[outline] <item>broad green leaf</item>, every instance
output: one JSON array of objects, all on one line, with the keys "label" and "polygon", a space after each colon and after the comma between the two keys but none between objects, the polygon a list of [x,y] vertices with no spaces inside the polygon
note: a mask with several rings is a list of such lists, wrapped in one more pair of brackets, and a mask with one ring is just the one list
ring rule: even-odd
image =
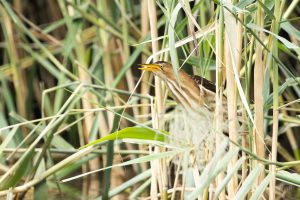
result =
[{"label": "broad green leaf", "polygon": [[80,149],[86,148],[86,147],[95,145],[106,141],[122,139],[132,139],[151,140],[163,142],[166,141],[166,136],[169,134],[166,132],[162,132],[164,133],[154,131],[150,129],[143,127],[128,127],[124,129],[110,134],[110,135],[104,137],[89,143],[88,144],[81,147]]}]

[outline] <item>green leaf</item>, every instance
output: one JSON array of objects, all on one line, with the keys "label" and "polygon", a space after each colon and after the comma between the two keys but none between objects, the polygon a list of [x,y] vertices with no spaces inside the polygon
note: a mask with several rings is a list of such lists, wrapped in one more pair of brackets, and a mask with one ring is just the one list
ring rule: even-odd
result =
[{"label": "green leaf", "polygon": [[289,34],[293,36],[299,41],[300,41],[300,31],[297,30],[290,22],[286,21],[286,22],[281,23],[281,28],[284,30]]},{"label": "green leaf", "polygon": [[237,7],[241,9],[243,9],[248,6],[254,2],[254,0],[242,0],[238,2],[234,5]]},{"label": "green leaf", "polygon": [[[198,180],[194,180],[199,182],[199,186],[195,188],[195,190],[186,198],[189,199],[195,199],[199,196],[202,196],[203,192],[208,185],[212,183],[213,180],[217,173],[214,172],[216,172],[220,169],[220,166],[222,166],[222,164],[219,165],[219,168],[218,170],[215,170],[215,167],[218,166],[218,164],[224,155],[226,151],[226,149],[228,145],[228,139],[225,138],[217,149],[213,157],[210,161],[206,166]],[[233,154],[235,154],[235,150],[233,151],[232,151],[228,154],[228,158],[226,155],[226,159],[225,159],[220,162],[224,163],[228,161],[232,155]],[[215,173],[214,177],[210,175],[213,173]]]},{"label": "green leaf", "polygon": [[253,170],[252,170],[236,194],[233,200],[244,199],[248,193],[251,189],[251,188],[256,180],[260,174],[263,169],[264,171],[263,165],[258,164]]},{"label": "green leaf", "polygon": [[88,144],[81,147],[79,148],[81,149],[101,143],[106,141],[122,139],[133,139],[150,140],[162,142],[166,141],[166,136],[168,136],[170,134],[166,132],[161,133],[163,132],[157,131],[157,132],[147,128],[143,127],[128,127],[124,129],[110,134],[110,135],[104,137],[89,143]]},{"label": "green leaf", "polygon": [[82,174],[66,179],[62,180],[63,183],[68,182],[75,179],[94,173],[117,167],[122,167],[130,165],[148,162],[152,162],[151,161],[160,159],[172,157],[178,154],[183,153],[187,151],[186,149],[179,149],[172,151],[168,151],[159,153],[155,153],[141,157],[134,159],[118,164],[106,167],[92,171]]},{"label": "green leaf", "polygon": [[280,181],[284,182],[288,184],[294,185],[298,187],[300,187],[300,175],[296,173],[291,173],[287,171],[278,171],[276,174],[276,179]]},{"label": "green leaf", "polygon": [[267,176],[260,184],[256,189],[254,193],[252,195],[250,199],[251,200],[253,200],[260,199],[262,195],[265,191],[265,190],[269,183],[270,182],[271,174],[268,174]]},{"label": "green leaf", "polygon": [[47,199],[48,193],[47,194],[47,189],[48,189],[46,180],[43,180],[34,187],[34,199]]},{"label": "green leaf", "polygon": [[[112,84],[112,86],[113,88],[117,86],[125,74],[128,69],[133,65],[136,60],[140,55],[144,49],[145,44],[138,46],[131,54],[130,56],[124,64],[120,71],[119,71],[117,76]],[[147,40],[150,38],[146,37],[145,40]]]},{"label": "green leaf", "polygon": [[[145,179],[149,179],[150,176],[151,178],[151,169],[148,169],[148,170],[141,173],[120,185],[114,188],[110,191],[109,192],[108,197],[111,198],[116,195],[122,192],[128,188],[132,187],[136,184],[144,180]],[[98,200],[103,199],[101,195],[100,197],[96,198],[96,200]]]},{"label": "green leaf", "polygon": [[[299,84],[298,83],[300,80],[300,78],[292,79],[294,78],[287,78],[285,82],[279,87],[279,95],[281,95],[288,87],[292,87],[293,86],[297,88]],[[271,93],[267,98],[265,102],[264,107],[267,108],[270,106],[271,106],[273,98],[273,93]],[[297,96],[299,91],[297,91],[296,90]]]},{"label": "green leaf", "polygon": [[13,138],[19,128],[19,126],[15,126],[4,138],[4,139],[1,144],[0,147],[0,157],[2,157],[3,151],[6,147],[15,147],[16,145],[14,141],[13,142]]},{"label": "green leaf", "polygon": [[22,158],[21,158],[12,166],[13,170],[10,170],[5,173],[1,178],[0,183],[0,190],[8,189],[8,188],[16,186],[17,182],[18,184],[22,178],[30,168],[32,165],[32,159],[34,155],[34,151],[33,150],[29,150],[24,154],[23,154]]},{"label": "green leaf", "polygon": [[175,45],[176,41],[175,40],[175,34],[176,34],[174,29],[177,19],[178,14],[181,8],[181,4],[179,2],[173,10],[171,10],[171,12],[170,21],[168,26],[168,30],[169,42],[170,52],[171,62],[173,67],[173,71],[175,75],[177,81],[179,81],[179,77],[177,69],[179,68],[178,56],[177,51]]},{"label": "green leaf", "polygon": [[216,191],[213,199],[218,199],[219,194],[224,190],[235,173],[237,173],[237,172],[240,168],[245,160],[245,157],[241,157],[232,167],[231,169],[227,171],[227,174],[220,184],[218,185],[215,191]]},{"label": "green leaf", "polygon": [[250,23],[246,25],[251,29],[254,29],[268,33],[274,36],[275,37],[287,47],[287,48],[292,49],[296,51],[296,50],[300,50],[300,47],[299,47],[296,45],[292,43],[286,39],[276,34],[275,34],[272,32],[262,28],[252,23]]},{"label": "green leaf", "polygon": [[210,59],[203,57],[190,56],[186,62],[187,64],[195,66],[200,69],[201,67],[206,65],[208,64],[209,71],[210,70],[215,70],[216,66],[216,61],[212,59]]},{"label": "green leaf", "polygon": [[52,142],[51,142],[52,144],[51,145],[59,149],[74,149],[74,147],[62,137],[60,135],[56,135],[55,137],[54,135]]},{"label": "green leaf", "polygon": [[275,16],[274,16],[272,11],[271,11],[274,5],[275,4],[269,1],[269,3],[264,2],[266,3],[264,3],[260,1],[258,1],[258,2],[262,8],[264,12],[265,12],[267,16],[274,20],[275,20]]}]

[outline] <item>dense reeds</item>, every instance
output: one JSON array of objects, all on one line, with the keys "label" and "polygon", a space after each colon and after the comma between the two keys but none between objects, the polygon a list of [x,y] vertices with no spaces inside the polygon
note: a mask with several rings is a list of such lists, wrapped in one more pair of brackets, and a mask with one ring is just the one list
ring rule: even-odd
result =
[{"label": "dense reeds", "polygon": [[[1,27],[0,100],[0,175],[0,195],[12,200],[13,196],[43,199],[48,195],[74,199],[100,198],[131,199],[259,199],[263,196],[270,199],[289,198],[299,199],[300,171],[299,137],[300,67],[299,0],[255,1],[251,0],[231,1],[189,1],[185,0],[171,1],[153,1],[149,0],[135,1],[118,0],[112,1],[44,1],[25,3],[21,1],[10,2],[1,0],[0,7]],[[216,83],[216,113],[204,113],[214,115],[214,121],[206,121],[205,116],[198,118],[184,111],[168,96],[168,92],[162,81],[151,74],[139,72],[136,64],[164,60],[172,63],[174,69],[182,68],[190,73],[203,76]],[[227,101],[229,122],[225,125],[229,132],[228,137],[221,134],[224,125],[222,101]]]}]

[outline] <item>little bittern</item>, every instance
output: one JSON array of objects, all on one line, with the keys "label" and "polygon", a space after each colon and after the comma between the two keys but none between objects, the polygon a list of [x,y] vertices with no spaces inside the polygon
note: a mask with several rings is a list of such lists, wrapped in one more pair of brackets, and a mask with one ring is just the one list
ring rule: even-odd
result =
[{"label": "little bittern", "polygon": [[[179,104],[183,105],[183,107],[188,108],[195,110],[200,107],[205,107],[208,111],[213,112],[215,111],[216,104],[215,100],[216,90],[215,84],[204,78],[199,76],[191,76],[187,74],[184,70],[178,70],[178,82],[177,80],[171,64],[163,61],[159,61],[152,64],[141,64],[139,69],[153,72],[157,76],[163,80],[171,93],[175,101]],[[224,106],[226,106],[226,100],[223,100]],[[228,108],[224,108],[225,112]]]}]

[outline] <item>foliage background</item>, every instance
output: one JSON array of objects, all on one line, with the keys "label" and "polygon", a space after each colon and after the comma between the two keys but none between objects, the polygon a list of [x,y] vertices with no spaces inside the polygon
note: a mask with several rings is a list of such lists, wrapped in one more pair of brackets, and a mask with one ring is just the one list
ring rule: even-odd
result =
[{"label": "foliage background", "polygon": [[[230,166],[239,166],[241,177],[229,176],[232,180],[236,179],[241,185],[227,184],[220,187],[230,197],[238,198],[240,194],[247,193],[254,198],[264,191],[272,198],[286,197],[296,197],[297,189],[287,184],[299,186],[299,126],[300,66],[299,1],[268,1],[243,0],[239,1],[147,1],[105,0],[85,1],[11,1],[1,0],[0,9],[1,24],[0,75],[0,130],[1,144],[0,148],[1,164],[0,195],[10,197],[19,192],[20,196],[27,195],[31,198],[43,199],[49,190],[60,196],[66,195],[71,199],[93,197],[106,198],[117,195],[118,200],[160,194],[165,198],[168,192],[170,198],[175,198],[175,194],[160,187],[156,193],[152,186],[156,182],[162,184],[157,176],[167,177],[167,168],[173,166],[169,161],[177,152],[159,148],[154,151],[156,160],[168,163],[168,167],[158,170],[161,164],[144,156],[149,154],[148,143],[160,145],[155,139],[143,145],[138,141],[131,143],[109,142],[101,145],[101,148],[88,148],[78,151],[79,147],[123,128],[138,125],[163,130],[166,121],[173,113],[174,101],[164,98],[167,92],[163,86],[149,74],[140,74],[136,64],[145,63],[147,59],[169,61],[177,68],[182,66],[191,73],[204,76],[217,83],[221,96],[224,88],[229,102],[229,113],[236,123],[236,105],[242,105],[244,126],[249,134],[240,142],[239,153],[234,151]],[[91,174],[71,183],[60,183],[62,179],[138,158],[136,163]],[[207,185],[196,185],[194,196],[208,193],[208,187],[214,181],[206,177]],[[221,160],[222,170],[213,172],[220,177],[231,174],[225,169],[227,161]],[[230,139],[237,142],[237,130],[230,124]],[[215,160],[220,160],[228,155],[225,150]],[[277,183],[271,172],[277,172]],[[292,192],[286,192],[285,187],[290,187]],[[276,163],[276,169],[269,161]],[[231,142],[230,149],[236,148]],[[254,121],[248,117],[252,113]],[[169,182],[168,188],[174,188]],[[250,150],[241,152],[242,148]],[[256,162],[260,158],[266,160]],[[25,193],[28,189],[33,191]]]}]

